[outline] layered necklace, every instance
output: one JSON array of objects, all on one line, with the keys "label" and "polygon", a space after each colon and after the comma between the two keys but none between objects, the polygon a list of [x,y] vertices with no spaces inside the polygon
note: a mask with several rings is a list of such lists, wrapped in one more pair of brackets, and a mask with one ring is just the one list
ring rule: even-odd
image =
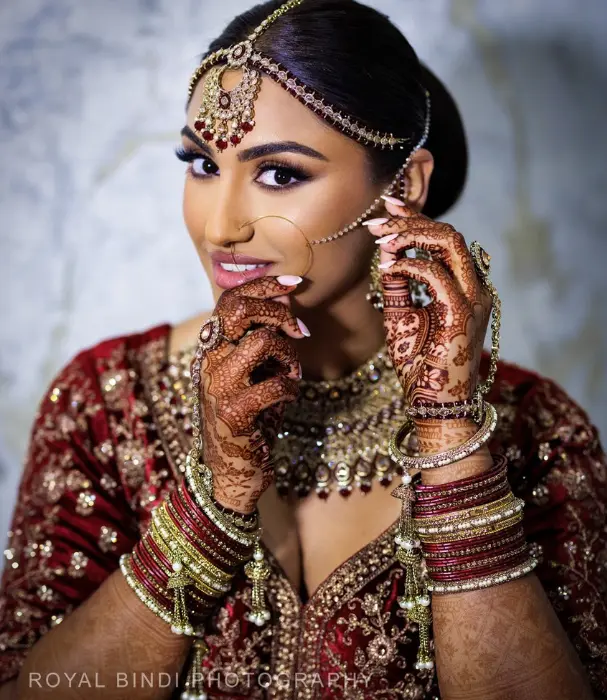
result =
[{"label": "layered necklace", "polygon": [[[374,356],[347,375],[337,380],[327,381],[300,380],[300,397],[295,401],[287,404],[281,430],[273,450],[277,489],[280,495],[302,498],[313,492],[325,499],[334,489],[346,498],[355,488],[368,493],[375,481],[386,487],[402,470],[388,456],[389,435],[405,421],[405,403],[402,390],[385,345]],[[185,350],[169,358],[169,372],[172,384],[179,378],[182,417],[186,425],[190,424],[189,389],[190,381],[189,370],[193,350]]]}]

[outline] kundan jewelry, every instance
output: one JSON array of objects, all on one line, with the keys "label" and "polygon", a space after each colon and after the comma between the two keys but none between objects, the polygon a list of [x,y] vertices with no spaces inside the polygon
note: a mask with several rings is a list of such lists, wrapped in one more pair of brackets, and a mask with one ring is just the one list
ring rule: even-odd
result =
[{"label": "kundan jewelry", "polygon": [[[236,147],[255,126],[255,115],[254,104],[261,86],[261,73],[265,74],[286,90],[303,104],[348,136],[369,146],[384,149],[404,148],[412,141],[411,137],[401,137],[371,129],[353,117],[345,114],[308,87],[282,65],[255,49],[255,42],[266,29],[288,11],[301,4],[304,0],[289,0],[268,16],[245,40],[227,48],[218,50],[205,58],[192,74],[188,88],[189,100],[203,75],[207,73],[203,87],[201,103],[194,124],[194,129],[203,140],[214,143],[219,150],[224,150],[229,146]],[[425,90],[426,111],[423,133],[383,194],[390,195],[398,191],[404,174],[415,152],[425,144],[429,136],[431,117],[431,105],[430,94]],[[311,241],[311,246],[330,242],[357,228],[384,202],[379,196],[357,219],[333,234]],[[222,78],[227,69],[242,70],[242,76],[236,87],[228,91],[222,87]]]}]

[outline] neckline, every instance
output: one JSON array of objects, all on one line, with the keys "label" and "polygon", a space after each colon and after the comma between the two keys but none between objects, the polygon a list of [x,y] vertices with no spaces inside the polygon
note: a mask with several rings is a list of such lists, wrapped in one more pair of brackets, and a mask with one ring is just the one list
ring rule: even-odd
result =
[{"label": "neckline", "polygon": [[[261,548],[268,561],[278,577],[287,587],[296,604],[299,614],[305,614],[320,599],[328,588],[336,581],[346,568],[365,558],[370,549],[378,546],[384,541],[395,535],[399,524],[399,517],[375,537],[356,551],[331,571],[328,574],[308,597],[306,601],[302,601],[300,592],[287,575],[281,564],[262,539],[260,541]],[[394,552],[390,557],[391,562],[395,560]],[[360,586],[365,584],[357,582],[353,585]],[[380,571],[374,571],[373,574],[377,575]]]}]

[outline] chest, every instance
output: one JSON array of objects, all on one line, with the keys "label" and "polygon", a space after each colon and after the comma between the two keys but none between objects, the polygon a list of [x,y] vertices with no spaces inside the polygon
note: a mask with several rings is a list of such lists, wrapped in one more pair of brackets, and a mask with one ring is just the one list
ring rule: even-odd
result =
[{"label": "chest", "polygon": [[326,579],[347,560],[375,540],[397,520],[400,510],[400,501],[391,495],[391,490],[401,482],[397,476],[387,488],[376,483],[368,494],[355,489],[346,499],[335,491],[325,501],[313,494],[299,501],[288,502],[278,496],[275,488],[271,487],[260,499],[259,508],[263,529],[262,541],[274,556],[292,585],[298,590],[305,588],[307,596],[311,596]]}]

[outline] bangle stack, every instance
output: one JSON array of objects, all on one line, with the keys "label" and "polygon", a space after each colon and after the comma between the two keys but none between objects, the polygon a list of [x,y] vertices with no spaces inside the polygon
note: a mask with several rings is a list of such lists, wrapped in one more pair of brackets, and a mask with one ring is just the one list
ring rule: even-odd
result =
[{"label": "bangle stack", "polygon": [[197,456],[197,450],[192,450],[187,458],[185,478],[161,504],[152,511],[150,527],[131,552],[122,556],[120,562],[121,569],[128,583],[145,605],[171,626],[174,634],[197,635],[199,626],[217,601],[230,590],[233,578],[240,566],[246,562],[245,570],[253,584],[252,609],[246,618],[260,626],[271,617],[264,603],[263,584],[269,573],[259,542],[260,531],[257,510],[251,516],[228,511],[213,500],[212,475],[208,466],[193,461]]},{"label": "bangle stack", "polygon": [[[397,601],[412,621],[418,623],[420,637],[416,669],[431,669],[434,663],[430,648],[429,628],[432,621],[430,593],[438,594],[477,590],[519,578],[532,571],[538,562],[530,555],[522,524],[523,501],[513,495],[507,477],[507,459],[494,456],[494,466],[489,470],[479,475],[440,485],[422,485],[420,478],[414,482],[408,471],[403,474],[402,484],[391,493],[402,500],[398,532],[395,539],[397,559],[405,566],[405,592]],[[457,404],[436,406],[433,412],[439,412],[433,417],[442,418],[448,409],[455,416],[458,410],[476,415],[480,427],[477,433],[462,445],[439,454],[422,457],[403,453],[398,446],[412,428],[412,420],[408,421],[395,432],[389,443],[390,456],[401,468],[423,470],[449,465],[466,457],[488,441],[496,426],[497,416],[495,409],[480,398],[477,406],[474,401],[466,402],[459,410]],[[428,416],[427,408],[417,406],[409,415],[419,415],[420,409]]]},{"label": "bangle stack", "polygon": [[[414,528],[418,535],[429,578],[428,590],[435,594],[475,590],[523,576],[535,567],[536,562],[529,554],[522,525],[523,502],[512,494],[506,475],[506,458],[496,456],[494,467],[484,474],[437,486],[415,485]],[[489,489],[495,489],[493,500],[470,508],[465,507],[472,500],[481,501]],[[450,498],[450,507],[444,506]]]}]

